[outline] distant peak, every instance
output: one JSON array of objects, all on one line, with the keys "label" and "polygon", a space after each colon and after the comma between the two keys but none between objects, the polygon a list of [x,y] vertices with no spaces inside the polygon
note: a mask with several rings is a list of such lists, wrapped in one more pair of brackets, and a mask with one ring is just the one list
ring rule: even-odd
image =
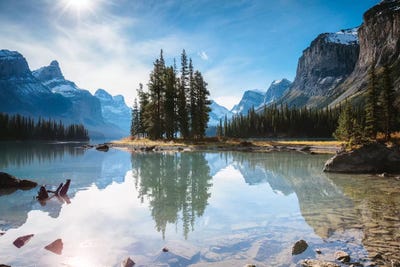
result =
[{"label": "distant peak", "polygon": [[64,80],[64,77],[59,66],[59,65],[58,61],[54,60],[52,60],[49,66],[46,66],[32,72],[34,76],[43,82],[45,82],[53,80]]},{"label": "distant peak", "polygon": [[53,60],[50,64],[49,66],[58,67],[59,69],[59,64],[57,60]]}]

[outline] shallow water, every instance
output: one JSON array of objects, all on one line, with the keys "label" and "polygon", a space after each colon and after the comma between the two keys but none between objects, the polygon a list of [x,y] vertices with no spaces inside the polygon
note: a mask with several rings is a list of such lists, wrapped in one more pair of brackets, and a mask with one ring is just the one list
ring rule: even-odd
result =
[{"label": "shallow water", "polygon": [[[383,178],[367,175],[327,175],[320,170],[329,155],[310,155],[299,153],[247,153],[231,152],[133,153],[112,149],[108,152],[80,149],[78,144],[12,144],[2,143],[0,147],[0,170],[22,178],[28,178],[53,189],[66,179],[72,179],[69,195],[70,203],[54,197],[43,205],[34,199],[38,189],[23,191],[0,191],[0,230],[6,233],[0,237],[0,263],[16,266],[118,266],[122,260],[129,256],[140,266],[242,266],[249,263],[258,266],[295,266],[304,258],[315,258],[334,261],[334,251],[341,250],[349,252],[353,262],[360,262],[366,266],[371,265],[371,258],[380,252],[384,260],[400,260],[400,181],[394,178]],[[305,239],[310,246],[303,254],[291,256],[292,245],[299,239]],[[58,238],[62,239],[64,245],[62,255],[57,255],[43,248]],[[34,238],[19,249],[12,244],[16,237],[34,233]],[[164,247],[168,248],[169,252],[161,252]],[[316,254],[315,249],[321,250],[322,254]]]}]

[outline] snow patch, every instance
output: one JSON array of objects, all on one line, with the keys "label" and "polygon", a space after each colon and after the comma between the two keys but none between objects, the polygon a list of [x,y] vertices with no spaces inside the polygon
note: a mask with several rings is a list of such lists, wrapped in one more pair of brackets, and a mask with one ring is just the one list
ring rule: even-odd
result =
[{"label": "snow patch", "polygon": [[357,28],[342,30],[341,31],[334,33],[328,33],[326,39],[328,42],[342,44],[349,45],[354,44],[358,44],[358,27],[355,27]]}]

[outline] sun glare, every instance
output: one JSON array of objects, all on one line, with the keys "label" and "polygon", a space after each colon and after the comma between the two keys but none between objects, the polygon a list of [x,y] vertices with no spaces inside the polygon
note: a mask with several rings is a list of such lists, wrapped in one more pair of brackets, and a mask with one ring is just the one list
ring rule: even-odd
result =
[{"label": "sun glare", "polygon": [[93,0],[65,0],[65,6],[68,8],[75,9],[79,11],[88,10],[86,9],[91,9],[93,5]]}]

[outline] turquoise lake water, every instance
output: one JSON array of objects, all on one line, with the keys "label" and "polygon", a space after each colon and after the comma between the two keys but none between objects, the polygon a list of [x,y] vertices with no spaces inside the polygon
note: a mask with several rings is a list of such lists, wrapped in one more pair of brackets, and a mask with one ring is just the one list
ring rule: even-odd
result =
[{"label": "turquoise lake water", "polygon": [[[114,149],[104,152],[82,149],[79,144],[49,144],[1,143],[0,148],[0,170],[21,178],[31,179],[54,189],[68,178],[72,180],[68,194],[69,203],[62,199],[53,198],[41,204],[34,197],[39,189],[10,191],[0,190],[0,259],[0,263],[15,266],[118,266],[124,258],[131,257],[137,266],[243,266],[250,263],[259,266],[297,266],[302,259],[311,258],[334,261],[334,252],[338,250],[349,252],[352,260],[368,266],[373,256],[379,253],[386,259],[400,260],[400,181],[394,177],[384,178],[371,175],[336,175],[323,173],[321,168],[330,155],[312,155],[294,152],[255,153],[235,152],[179,152],[135,153]],[[293,257],[291,251],[293,244],[300,239],[306,240],[310,247],[303,253]],[[61,256],[43,248],[58,238],[62,238],[63,248]],[[19,249],[12,244],[15,238],[34,233],[31,240]]]}]

